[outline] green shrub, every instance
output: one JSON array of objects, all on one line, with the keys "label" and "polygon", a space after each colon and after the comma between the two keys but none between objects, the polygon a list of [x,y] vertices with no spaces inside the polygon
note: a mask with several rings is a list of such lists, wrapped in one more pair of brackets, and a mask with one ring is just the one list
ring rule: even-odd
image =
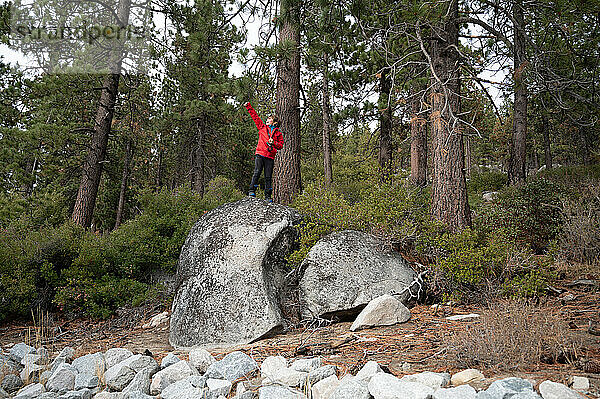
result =
[{"label": "green shrub", "polygon": [[479,229],[489,232],[498,229],[502,229],[508,234],[508,238],[518,243],[527,245],[536,252],[540,253],[548,248],[549,243],[557,237],[562,221],[560,195],[563,191],[560,186],[545,179],[538,178],[520,186],[509,187],[500,192],[494,203],[483,206],[477,222]]},{"label": "green shrub", "polygon": [[300,248],[287,259],[294,265],[300,264],[314,243],[324,236],[334,231],[349,229],[363,231],[370,233],[394,243],[398,243],[416,236],[420,228],[428,218],[428,201],[423,191],[412,187],[403,181],[387,183],[371,180],[358,192],[354,198],[360,198],[355,202],[346,199],[347,193],[340,193],[328,188],[322,183],[310,184],[306,187],[302,194],[297,197],[293,206],[307,217],[305,224],[300,229]]},{"label": "green shrub", "polygon": [[89,279],[78,275],[76,270],[71,269],[67,274],[65,286],[59,287],[57,294],[54,299],[54,303],[58,306],[60,311],[72,316],[84,315],[88,315],[95,318],[108,318],[118,308],[127,305],[131,305],[143,298],[148,289],[147,285],[138,281],[126,278],[120,278],[109,275],[105,275],[97,279]]},{"label": "green shrub", "polygon": [[79,253],[82,240],[89,234],[70,221],[58,227],[43,227],[38,230],[26,231],[14,226],[2,230],[0,236],[0,293],[0,319],[10,316],[29,315],[29,310],[38,306],[47,307],[50,303],[55,292],[55,288],[61,281],[61,274],[63,270],[68,268]]},{"label": "green shrub", "polygon": [[480,193],[487,191],[498,191],[505,187],[507,182],[507,176],[505,173],[498,171],[481,170],[472,172],[468,184],[468,188],[469,192],[473,192]]}]

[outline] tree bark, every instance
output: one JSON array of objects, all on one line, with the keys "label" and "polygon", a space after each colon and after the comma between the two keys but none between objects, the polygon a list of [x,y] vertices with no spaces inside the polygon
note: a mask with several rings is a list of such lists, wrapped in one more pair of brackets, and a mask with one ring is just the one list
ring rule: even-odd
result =
[{"label": "tree bark", "polygon": [[542,114],[542,130],[544,142],[544,150],[546,169],[549,170],[552,168],[552,158],[550,142],[550,130],[549,125],[548,118],[546,114]]},{"label": "tree bark", "polygon": [[443,223],[452,231],[459,231],[471,225],[471,218],[467,195],[464,167],[464,147],[460,123],[457,116],[460,110],[460,103],[459,90],[460,86],[459,55],[456,49],[458,45],[458,26],[456,22],[458,15],[458,0],[452,0],[446,18],[445,25],[431,41],[431,57],[433,70],[436,74],[432,78],[431,109],[431,120],[433,159],[432,194],[432,204],[431,211],[433,218]]},{"label": "tree bark", "polygon": [[427,182],[427,120],[420,115],[420,98],[414,94],[412,101],[411,108],[412,113],[410,122],[411,136],[411,157],[410,161],[411,169],[411,174],[410,178],[412,183],[418,186],[425,186]]},{"label": "tree bark", "polygon": [[526,53],[526,43],[524,35],[524,16],[522,0],[515,0],[513,5],[514,29],[514,83],[515,87],[514,96],[513,121],[513,132],[511,144],[508,177],[509,185],[517,184],[524,181],[526,177],[526,157],[527,121],[528,91],[524,73],[527,66]]},{"label": "tree bark", "polygon": [[379,143],[378,162],[383,171],[383,175],[386,176],[391,172],[392,156],[392,108],[390,100],[390,96],[392,83],[388,75],[389,71],[387,69],[383,69],[380,76],[380,90],[378,103],[380,115],[380,126]]},{"label": "tree bark", "polygon": [[206,162],[205,151],[205,128],[206,124],[204,118],[196,120],[196,131],[195,142],[192,149],[192,174],[191,183],[193,190],[203,196],[205,191],[205,166]]},{"label": "tree bark", "polygon": [[[110,55],[111,59],[110,71],[105,78],[101,92],[98,109],[95,118],[90,148],[84,163],[82,176],[77,195],[71,219],[77,224],[87,228],[91,225],[95,205],[108,143],[118,91],[123,54],[122,49],[112,51]],[[117,25],[123,28],[128,24],[131,0],[120,0],[117,12]]]},{"label": "tree bark", "polygon": [[118,229],[122,222],[124,211],[125,200],[126,192],[130,174],[130,168],[131,160],[133,153],[133,140],[128,137],[127,141],[124,162],[121,185],[120,189],[119,198],[116,215],[116,219],[115,223],[114,230]]},{"label": "tree bark", "polygon": [[332,174],[332,165],[331,142],[332,119],[331,114],[329,92],[329,81],[328,77],[329,65],[329,58],[327,53],[325,53],[323,59],[322,105],[323,123],[323,161],[325,178],[325,182],[328,187],[330,187],[333,181]]},{"label": "tree bark", "polygon": [[284,54],[280,55],[277,64],[277,79],[276,112],[280,120],[280,127],[284,140],[284,147],[277,154],[275,158],[274,183],[274,201],[282,204],[289,205],[301,190],[300,155],[300,111],[299,104],[300,82],[300,55],[299,51],[300,35],[300,0],[282,0],[281,5],[282,24],[280,30],[279,43]]}]

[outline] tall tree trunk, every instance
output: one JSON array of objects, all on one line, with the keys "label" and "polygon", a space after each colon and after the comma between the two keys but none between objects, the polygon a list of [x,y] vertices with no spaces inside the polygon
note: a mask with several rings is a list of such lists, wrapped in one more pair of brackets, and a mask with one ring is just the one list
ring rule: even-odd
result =
[{"label": "tall tree trunk", "polygon": [[460,87],[459,56],[457,51],[458,43],[458,26],[455,21],[458,16],[458,0],[451,0],[444,27],[431,42],[431,56],[433,70],[436,74],[432,78],[431,111],[431,121],[433,156],[432,201],[431,213],[435,219],[445,224],[453,231],[460,231],[471,224],[471,218],[467,195],[464,167],[464,147],[460,124],[458,118],[460,103],[459,91]]},{"label": "tall tree trunk", "polygon": [[544,142],[544,150],[546,169],[549,170],[552,168],[552,158],[550,142],[550,129],[547,115],[542,113],[542,130]]},{"label": "tall tree trunk", "polygon": [[284,148],[277,153],[275,160],[274,181],[274,201],[287,205],[291,203],[296,195],[301,192],[300,153],[300,111],[299,104],[300,82],[300,55],[299,51],[300,33],[300,0],[281,0],[281,8],[282,24],[280,29],[279,44],[288,51],[279,57],[277,65],[277,79],[276,112],[280,120],[280,127],[284,140]]},{"label": "tall tree trunk", "polygon": [[329,92],[329,82],[328,78],[329,64],[329,58],[327,53],[325,53],[323,59],[322,105],[323,123],[323,161],[325,177],[325,182],[328,187],[330,187],[332,183],[332,165],[331,142],[332,119],[331,114]]},{"label": "tall tree trunk", "polygon": [[427,181],[427,120],[420,115],[420,98],[415,94],[412,99],[411,108],[412,113],[410,122],[411,136],[411,157],[410,162],[411,170],[411,174],[410,178],[412,183],[418,186],[425,186]]},{"label": "tall tree trunk", "polygon": [[392,106],[390,100],[390,96],[392,83],[390,78],[388,69],[383,69],[380,76],[380,90],[378,103],[380,115],[380,126],[379,143],[378,162],[383,172],[384,176],[388,175],[391,171],[392,157]]},{"label": "tall tree trunk", "polygon": [[[119,48],[111,51],[110,71],[105,78],[101,92],[98,109],[95,118],[90,147],[84,163],[82,176],[73,210],[72,219],[75,223],[87,228],[91,225],[95,205],[109,138],[117,95],[123,55],[123,50]],[[117,12],[117,25],[123,28],[128,24],[131,0],[120,0]]]},{"label": "tall tree trunk", "polygon": [[121,185],[120,189],[119,198],[116,215],[116,219],[115,223],[114,230],[118,229],[122,222],[124,211],[125,199],[130,173],[130,168],[131,160],[133,153],[133,140],[128,137],[127,141],[124,162]]},{"label": "tall tree trunk", "polygon": [[205,117],[202,118],[196,121],[197,128],[196,131],[196,141],[193,147],[193,157],[194,163],[192,166],[194,172],[192,180],[192,189],[203,197],[205,190],[205,166],[206,162],[205,155]]},{"label": "tall tree trunk", "polygon": [[527,66],[526,55],[526,44],[524,36],[524,16],[522,0],[515,0],[513,5],[514,29],[514,83],[515,87],[514,97],[513,120],[513,132],[512,136],[508,177],[509,184],[516,184],[525,180],[526,176],[526,154],[528,93],[524,72]]}]

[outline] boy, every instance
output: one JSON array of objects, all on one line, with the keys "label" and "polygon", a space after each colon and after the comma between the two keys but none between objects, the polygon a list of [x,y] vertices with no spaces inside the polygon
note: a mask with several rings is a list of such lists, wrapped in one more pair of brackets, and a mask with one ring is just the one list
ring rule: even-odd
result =
[{"label": "boy", "polygon": [[281,131],[279,129],[279,119],[274,115],[267,117],[266,126],[248,101],[245,106],[255,123],[259,133],[259,138],[255,153],[255,167],[249,190],[249,196],[255,197],[259,177],[264,167],[265,185],[265,198],[268,202],[272,202],[271,196],[272,194],[272,175],[274,163],[274,158],[276,154],[283,146],[283,139]]}]

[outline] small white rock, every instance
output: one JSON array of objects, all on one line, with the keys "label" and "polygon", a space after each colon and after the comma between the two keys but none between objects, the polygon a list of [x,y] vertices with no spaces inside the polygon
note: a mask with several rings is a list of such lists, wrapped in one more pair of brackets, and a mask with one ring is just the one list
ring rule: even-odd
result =
[{"label": "small white rock", "polygon": [[273,377],[279,369],[283,369],[288,367],[286,359],[282,356],[269,356],[262,362],[260,370],[263,377]]},{"label": "small white rock", "polygon": [[485,379],[484,375],[477,369],[465,369],[451,376],[451,383],[453,386],[457,386],[465,384],[468,384],[472,382],[476,382],[481,381]]},{"label": "small white rock", "polygon": [[391,295],[383,295],[370,301],[357,317],[350,328],[351,331],[356,331],[360,329],[378,326],[383,326],[404,323],[410,319],[410,312],[401,302]]},{"label": "small white rock", "polygon": [[311,387],[312,399],[328,399],[330,395],[334,392],[337,387],[339,386],[340,382],[336,376],[332,375],[318,382]]},{"label": "small white rock", "polygon": [[355,378],[369,382],[372,377],[376,374],[383,371],[379,365],[376,361],[368,361],[358,372],[355,377]]},{"label": "small white rock", "polygon": [[590,388],[590,383],[588,378],[586,377],[576,376],[572,376],[570,379],[570,385],[572,389],[581,392],[588,392]]},{"label": "small white rock", "polygon": [[543,399],[585,399],[585,397],[573,390],[562,384],[546,380],[539,385],[539,392]]}]

